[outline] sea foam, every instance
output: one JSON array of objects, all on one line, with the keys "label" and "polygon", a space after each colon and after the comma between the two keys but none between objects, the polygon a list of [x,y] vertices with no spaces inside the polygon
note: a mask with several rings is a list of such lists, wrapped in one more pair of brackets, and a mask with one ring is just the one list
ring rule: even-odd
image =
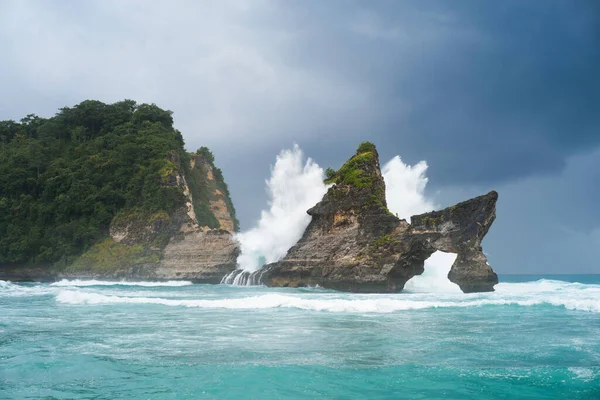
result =
[{"label": "sea foam", "polygon": [[[61,289],[56,296],[56,302],[64,304],[85,305],[108,304],[146,304],[213,309],[238,309],[242,310],[255,309],[287,308],[313,311],[367,313],[386,313],[437,308],[466,308],[488,306],[518,306],[527,307],[543,305],[561,307],[566,309],[592,312],[596,313],[600,312],[600,286],[550,282],[542,280],[525,284],[504,283],[499,285],[498,292],[468,295],[451,293],[435,294],[418,293],[414,294],[406,293],[379,295],[304,293],[285,294],[273,293],[255,296],[217,299],[172,299],[157,297],[134,297],[100,294],[81,290]],[[523,285],[528,285],[530,290],[526,295],[523,290]]]},{"label": "sea foam", "polygon": [[14,283],[7,281],[0,280],[0,297],[16,297],[37,296],[41,296],[50,294],[54,293],[52,289],[47,286],[42,286],[38,285],[34,286],[26,286]]},{"label": "sea foam", "polygon": [[193,283],[189,281],[167,281],[161,282],[139,281],[112,281],[90,280],[77,280],[79,279],[71,280],[64,279],[62,280],[51,284],[51,286],[62,287],[76,287],[99,286],[113,286],[117,285],[122,286],[130,286],[153,287],[178,287],[192,285]]}]

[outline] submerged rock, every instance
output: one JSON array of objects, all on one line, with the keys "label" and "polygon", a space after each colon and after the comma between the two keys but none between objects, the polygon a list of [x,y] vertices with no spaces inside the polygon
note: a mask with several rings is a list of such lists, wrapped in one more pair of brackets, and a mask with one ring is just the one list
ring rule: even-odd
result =
[{"label": "submerged rock", "polygon": [[458,285],[465,292],[494,291],[493,286],[499,282],[497,276],[488,264],[481,248],[481,242],[495,218],[495,206],[498,196],[495,191],[445,209],[411,217],[411,224],[394,216],[387,208],[385,196],[385,183],[381,173],[377,149],[370,143],[363,143],[354,155],[327,182],[333,184],[320,202],[306,212],[313,217],[299,242],[291,248],[282,260],[268,265],[262,271],[262,282],[268,286],[283,287],[296,287],[318,285],[327,288],[355,292],[400,292],[408,280],[424,272],[424,261],[436,250],[457,253],[457,257],[448,276],[450,280]]}]

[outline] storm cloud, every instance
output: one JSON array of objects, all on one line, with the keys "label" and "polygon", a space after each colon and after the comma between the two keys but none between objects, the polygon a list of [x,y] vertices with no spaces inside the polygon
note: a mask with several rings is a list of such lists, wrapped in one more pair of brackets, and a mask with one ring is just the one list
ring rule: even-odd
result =
[{"label": "storm cloud", "polygon": [[[243,226],[250,226],[265,206],[264,181],[276,154],[296,142],[323,167],[340,165],[363,139],[377,143],[384,161],[399,153],[410,164],[424,159],[429,163],[430,193],[440,205],[492,188],[500,190],[499,218],[488,239],[492,260],[499,271],[542,271],[527,255],[549,246],[577,254],[573,263],[578,271],[598,271],[590,254],[579,247],[600,246],[600,217],[590,199],[598,194],[598,149],[600,145],[600,8],[595,1],[450,1],[241,1],[0,1],[0,90],[0,119],[19,119],[30,113],[49,117],[59,108],[90,99],[112,102],[128,98],[174,110],[175,125],[184,135],[189,151],[204,145],[212,148],[228,182]],[[519,226],[536,237],[550,231],[539,223],[539,213],[555,227],[546,241],[531,239],[530,246],[516,246],[511,227]],[[563,262],[555,261],[550,271],[567,271]]]}]

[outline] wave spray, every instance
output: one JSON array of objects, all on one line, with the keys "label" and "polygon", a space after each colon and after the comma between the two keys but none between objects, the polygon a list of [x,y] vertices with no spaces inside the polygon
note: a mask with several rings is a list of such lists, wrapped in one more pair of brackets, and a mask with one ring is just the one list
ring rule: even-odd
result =
[{"label": "wave spray", "polygon": [[[323,170],[309,157],[305,162],[303,153],[297,144],[292,149],[282,150],[277,157],[275,164],[271,169],[271,178],[265,182],[269,198],[269,209],[262,211],[260,219],[255,227],[236,236],[241,248],[241,253],[238,259],[238,269],[223,278],[222,283],[238,285],[252,285],[260,283],[260,274],[254,273],[266,264],[280,260],[301,237],[311,218],[306,211],[320,201],[328,188],[323,182],[324,176]],[[410,220],[410,216],[434,210],[436,206],[434,202],[426,197],[425,190],[428,180],[426,173],[428,166],[426,162],[422,161],[412,166],[403,163],[399,156],[395,156],[383,166],[382,172],[386,185],[386,200],[390,211],[402,219]],[[452,292],[460,289],[448,280],[447,275],[456,255],[436,252],[425,263],[425,273],[412,279],[407,284],[407,290],[418,292]]]},{"label": "wave spray", "polygon": [[[428,166],[424,160],[412,166],[403,163],[399,156],[395,156],[383,166],[382,173],[386,186],[386,199],[389,210],[400,218],[411,222],[409,217],[431,211],[439,207],[431,200],[426,197],[425,190],[428,180],[426,173]],[[447,276],[456,258],[456,254],[435,251],[425,262],[424,273],[414,277],[406,283],[404,290],[411,292],[460,292],[460,287],[448,280]]]},{"label": "wave spray", "polygon": [[258,283],[249,278],[251,273],[257,271],[265,264],[277,261],[286,255],[288,249],[297,242],[310,222],[311,218],[306,211],[320,201],[328,187],[323,183],[324,171],[309,157],[305,162],[303,152],[296,143],[292,149],[282,150],[277,157],[274,165],[271,169],[271,178],[265,183],[269,199],[269,209],[262,211],[260,219],[255,227],[236,236],[241,248],[241,253],[237,260],[238,270],[231,273],[223,279],[223,283],[242,284],[242,285]]}]

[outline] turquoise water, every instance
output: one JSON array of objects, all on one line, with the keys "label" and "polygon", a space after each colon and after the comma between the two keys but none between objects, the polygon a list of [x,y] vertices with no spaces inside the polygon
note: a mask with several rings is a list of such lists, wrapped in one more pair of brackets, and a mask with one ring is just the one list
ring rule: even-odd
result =
[{"label": "turquoise water", "polygon": [[368,399],[600,399],[600,276],[503,276],[495,293],[467,295],[450,291],[401,293],[393,295],[356,295],[316,289],[279,289],[165,283],[158,286],[146,286],[74,281],[55,284],[14,284],[0,281],[0,399],[17,399],[204,399],[302,399],[307,398]]}]

